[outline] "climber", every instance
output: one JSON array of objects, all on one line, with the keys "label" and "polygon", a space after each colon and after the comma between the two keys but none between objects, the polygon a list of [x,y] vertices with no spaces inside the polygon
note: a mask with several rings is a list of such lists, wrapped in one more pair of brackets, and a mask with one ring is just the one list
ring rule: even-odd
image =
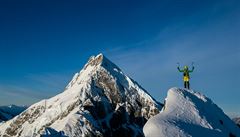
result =
[{"label": "climber", "polygon": [[184,88],[190,89],[190,82],[189,84],[190,77],[189,73],[193,72],[194,68],[193,63],[192,64],[192,70],[190,70],[189,71],[188,66],[184,66],[184,69],[182,70],[181,71],[180,66],[178,62],[178,67],[177,68],[179,72],[183,72],[183,78],[184,84]]}]

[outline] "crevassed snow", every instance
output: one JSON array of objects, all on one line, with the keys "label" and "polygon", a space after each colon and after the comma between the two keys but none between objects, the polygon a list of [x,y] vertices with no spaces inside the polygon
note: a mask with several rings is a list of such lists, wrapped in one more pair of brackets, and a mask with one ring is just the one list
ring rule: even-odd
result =
[{"label": "crevassed snow", "polygon": [[204,137],[227,137],[233,135],[240,136],[240,131],[230,118],[226,115],[224,113],[221,109],[208,98],[201,94],[192,90],[183,89],[179,88],[171,88],[168,92],[164,108],[159,114],[149,119],[144,126],[144,133],[146,137]]}]

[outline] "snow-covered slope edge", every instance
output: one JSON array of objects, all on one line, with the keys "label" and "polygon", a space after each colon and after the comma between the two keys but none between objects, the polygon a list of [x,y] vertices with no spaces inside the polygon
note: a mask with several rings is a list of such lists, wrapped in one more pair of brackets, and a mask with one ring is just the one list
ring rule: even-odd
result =
[{"label": "snow-covered slope edge", "polygon": [[197,92],[190,90],[178,88],[171,88],[168,93],[163,110],[157,115],[149,119],[145,125],[143,130],[146,137],[192,137],[229,137],[240,136],[240,130],[232,120],[226,115],[224,113],[221,109],[208,98],[201,94]]},{"label": "snow-covered slope edge", "polygon": [[13,119],[1,125],[0,126],[0,136],[9,137],[21,136],[24,137],[31,137],[40,136],[40,134],[46,134],[45,128],[56,130],[57,132],[62,131],[69,137],[98,136],[114,137],[119,136],[131,137],[138,136],[143,136],[142,127],[149,118],[157,114],[161,108],[161,105],[157,102],[142,88],[134,81],[127,76],[113,63],[101,54],[100,55],[91,57],[88,62],[80,72],[76,74],[66,88],[65,91],[49,99],[41,101],[31,106],[25,111]]}]

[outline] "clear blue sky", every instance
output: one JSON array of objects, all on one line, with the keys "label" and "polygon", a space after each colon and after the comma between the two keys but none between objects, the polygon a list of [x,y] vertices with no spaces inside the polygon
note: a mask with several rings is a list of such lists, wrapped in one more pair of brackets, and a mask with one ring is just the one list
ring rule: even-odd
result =
[{"label": "clear blue sky", "polygon": [[128,0],[53,0],[0,0],[0,105],[15,104],[31,104],[44,98],[48,98],[61,92],[71,79],[74,73],[79,71],[83,66],[91,55],[95,55],[101,52],[123,69],[125,73],[137,81],[157,99],[161,102],[165,97],[168,89],[174,86],[182,86],[182,74],[178,73],[176,67],[176,63],[189,64],[194,60],[196,67],[195,71],[192,75],[191,83],[192,88],[203,93],[209,97],[229,114],[232,115],[240,114],[240,92],[239,88],[240,76],[240,0],[155,0],[146,1],[138,0],[134,1]]}]

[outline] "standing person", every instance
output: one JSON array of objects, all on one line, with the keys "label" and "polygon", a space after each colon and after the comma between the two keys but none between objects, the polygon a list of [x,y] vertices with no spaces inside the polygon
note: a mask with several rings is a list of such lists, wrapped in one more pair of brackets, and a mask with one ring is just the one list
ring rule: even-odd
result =
[{"label": "standing person", "polygon": [[184,66],[184,68],[182,71],[179,66],[177,68],[179,72],[183,72],[183,78],[184,84],[184,88],[190,89],[190,82],[189,84],[190,77],[189,73],[193,72],[194,68],[193,63],[192,66],[192,70],[189,70],[188,66]]}]

